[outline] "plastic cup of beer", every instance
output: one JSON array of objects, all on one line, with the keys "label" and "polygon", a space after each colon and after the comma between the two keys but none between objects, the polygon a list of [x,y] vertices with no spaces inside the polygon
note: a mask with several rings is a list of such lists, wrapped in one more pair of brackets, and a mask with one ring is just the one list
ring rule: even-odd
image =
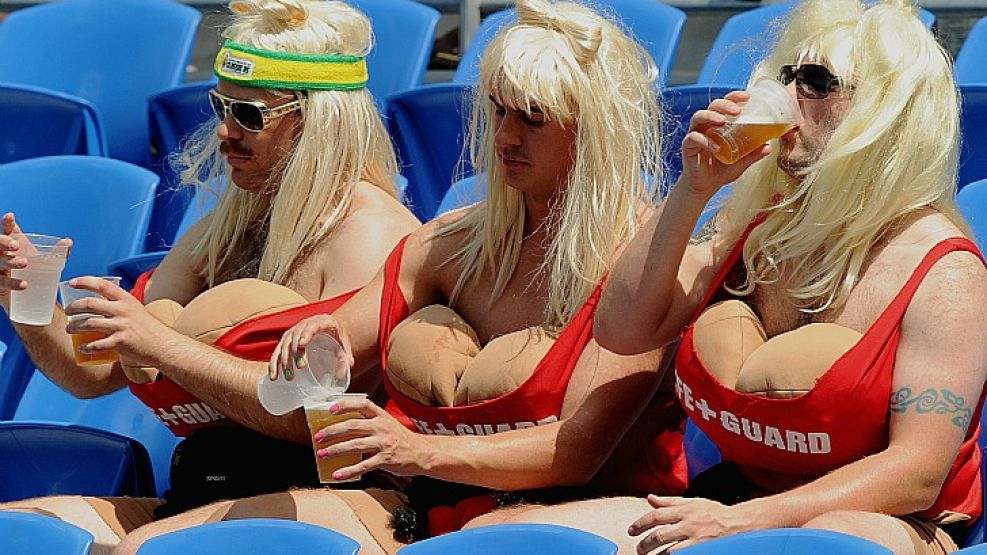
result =
[{"label": "plastic cup of beer", "polygon": [[353,438],[346,436],[323,442],[316,442],[313,435],[328,426],[351,419],[363,418],[362,414],[355,412],[332,414],[329,409],[337,402],[344,399],[365,399],[368,395],[360,393],[346,393],[332,396],[326,400],[307,400],[303,404],[309,429],[309,434],[312,440],[320,483],[329,484],[357,481],[360,477],[354,477],[347,480],[337,480],[333,478],[333,473],[342,468],[354,465],[361,461],[362,455],[358,453],[326,458],[318,457],[318,450]]},{"label": "plastic cup of beer", "polygon": [[[77,363],[84,366],[112,363],[118,360],[118,354],[114,351],[108,351],[96,353],[80,353],[80,346],[108,337],[105,333],[98,331],[84,331],[71,334],[74,355]],[[60,294],[63,307],[68,307],[72,302],[89,297],[101,297],[98,293],[73,287],[68,280],[58,283],[58,289]],[[85,320],[91,318],[99,318],[103,316],[95,314],[84,313],[69,316],[69,321]],[[119,286],[120,278],[116,276],[100,277]]]},{"label": "plastic cup of beer", "polygon": [[720,149],[713,154],[723,164],[733,164],[769,141],[779,137],[797,125],[799,114],[799,106],[783,84],[774,79],[762,78],[755,82],[748,90],[750,97],[747,103],[741,106],[741,112],[738,116],[726,118],[726,123],[722,126],[709,129],[706,134]]},{"label": "plastic cup of beer", "polygon": [[11,290],[9,316],[11,321],[23,324],[41,326],[50,324],[52,320],[58,283],[68,255],[68,242],[53,236],[30,233],[24,233],[13,236],[21,243],[17,254],[26,259],[28,264],[24,269],[11,269],[11,277],[27,281],[27,288],[22,291]]}]

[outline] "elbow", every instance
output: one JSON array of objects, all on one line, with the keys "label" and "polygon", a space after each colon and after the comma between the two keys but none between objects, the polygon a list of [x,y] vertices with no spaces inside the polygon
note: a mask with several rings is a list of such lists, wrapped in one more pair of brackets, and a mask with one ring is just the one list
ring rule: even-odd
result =
[{"label": "elbow", "polygon": [[906,506],[902,507],[904,514],[908,514],[920,512],[927,510],[933,505],[940,495],[943,484],[943,479],[916,479],[907,490],[906,494],[907,498],[903,500]]},{"label": "elbow", "polygon": [[608,351],[624,356],[628,356],[653,350],[667,343],[655,333],[648,331],[647,326],[636,323],[633,319],[623,317],[619,318],[608,311],[607,315],[598,312],[593,325],[593,338],[600,346]]}]

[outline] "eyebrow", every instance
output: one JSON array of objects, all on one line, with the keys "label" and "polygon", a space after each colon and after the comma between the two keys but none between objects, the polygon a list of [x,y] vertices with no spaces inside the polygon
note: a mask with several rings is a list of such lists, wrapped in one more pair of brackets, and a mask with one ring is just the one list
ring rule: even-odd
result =
[{"label": "eyebrow", "polygon": [[[496,100],[492,94],[488,95],[488,99],[498,108],[503,109],[506,107]],[[532,105],[530,109],[531,113],[543,114],[542,109],[536,105]],[[509,108],[512,109],[517,109],[515,108]]]}]

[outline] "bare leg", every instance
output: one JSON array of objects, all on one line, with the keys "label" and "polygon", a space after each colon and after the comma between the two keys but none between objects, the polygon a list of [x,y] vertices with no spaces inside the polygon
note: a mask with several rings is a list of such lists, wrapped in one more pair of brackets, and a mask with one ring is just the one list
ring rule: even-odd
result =
[{"label": "bare leg", "polygon": [[636,555],[636,545],[638,540],[627,535],[627,529],[630,524],[651,509],[647,502],[640,498],[622,497],[590,500],[551,506],[529,505],[504,509],[473,519],[466,527],[474,527],[509,522],[530,522],[562,525],[587,531],[609,539],[619,546],[619,555]]},{"label": "bare leg", "polygon": [[0,505],[0,510],[32,513],[54,517],[84,529],[93,534],[94,540],[91,554],[96,555],[109,554],[126,532],[151,521],[153,509],[161,502],[157,499],[135,498],[88,498],[80,496],[52,496],[17,501]]},{"label": "bare leg", "polygon": [[956,551],[956,546],[942,530],[910,518],[901,519],[883,514],[855,511],[835,511],[815,518],[805,524],[805,528],[815,528],[841,532],[864,538],[889,548],[897,555],[939,555]]},{"label": "bare leg", "polygon": [[335,492],[328,490],[314,489],[264,495],[235,501],[224,501],[203,507],[143,526],[125,537],[114,551],[114,555],[133,555],[144,541],[161,534],[202,524],[221,521],[254,518],[273,518],[294,520],[322,526],[341,533],[357,541],[361,546],[361,553],[368,555],[381,555],[395,552],[400,545],[392,539],[388,542],[389,530],[381,530],[386,524],[386,516],[391,508],[387,506],[389,497],[373,496],[365,491],[357,490]]}]

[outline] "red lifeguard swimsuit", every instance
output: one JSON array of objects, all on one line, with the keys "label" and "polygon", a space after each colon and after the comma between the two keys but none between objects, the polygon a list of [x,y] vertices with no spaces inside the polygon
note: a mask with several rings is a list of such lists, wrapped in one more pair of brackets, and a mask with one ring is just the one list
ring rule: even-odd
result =
[{"label": "red lifeguard swimsuit", "polygon": [[[383,382],[389,397],[386,409],[414,432],[429,434],[454,435],[487,435],[516,429],[529,428],[558,421],[569,381],[581,353],[592,337],[593,318],[602,288],[602,283],[568,324],[525,382],[514,390],[499,397],[467,405],[451,407],[425,406],[407,397],[393,387],[387,376],[387,348],[391,333],[397,325],[409,316],[409,307],[398,282],[406,238],[400,241],[385,263],[378,342],[384,375]],[[658,445],[659,458],[676,458],[658,466],[671,469],[659,479],[669,492],[682,492],[687,481],[687,469],[683,451],[681,434],[662,434],[662,445]],[[463,515],[461,524],[493,507]],[[672,415],[681,415],[677,410]]]},{"label": "red lifeguard swimsuit", "polygon": [[[354,290],[330,299],[314,302],[275,313],[260,316],[241,322],[226,332],[214,343],[215,347],[241,358],[253,361],[267,362],[285,331],[303,319],[318,314],[331,314],[360,290]],[[222,414],[160,373],[156,381],[143,384],[129,383],[130,390],[177,436],[185,437],[197,430],[219,426],[236,425]],[[142,275],[137,281],[132,292],[137,299],[142,301],[151,271]]]},{"label": "red lifeguard swimsuit", "polygon": [[[707,370],[697,355],[694,344],[694,324],[739,259],[747,232],[733,250],[683,335],[676,362],[676,392],[687,413],[720,449],[723,459],[735,463],[759,484],[774,484],[781,491],[821,476],[833,470],[885,449],[889,443],[889,404],[896,351],[901,335],[901,322],[911,300],[926,274],[940,258],[953,251],[966,251],[984,257],[967,238],[951,238],[938,243],[927,253],[904,286],[857,343],[823,374],[812,389],[802,396],[788,399],[774,399],[743,393],[721,385]],[[977,442],[984,396],[982,391],[957,457],[934,504],[916,516],[931,521],[946,511],[968,515],[971,522],[981,514],[982,495],[980,466],[981,454]]]}]

